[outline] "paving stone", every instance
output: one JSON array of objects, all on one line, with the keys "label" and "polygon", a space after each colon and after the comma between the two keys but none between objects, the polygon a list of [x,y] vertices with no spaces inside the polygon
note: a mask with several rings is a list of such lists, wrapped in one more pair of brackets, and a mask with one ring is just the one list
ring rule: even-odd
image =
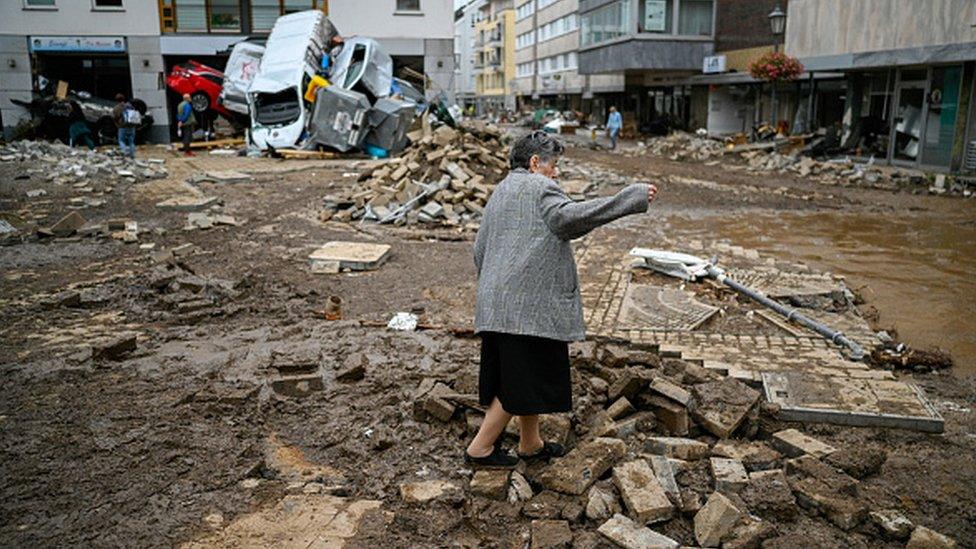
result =
[{"label": "paving stone", "polygon": [[680,546],[678,542],[637,523],[625,516],[617,514],[600,526],[597,531],[608,539],[624,549],[676,549]]},{"label": "paving stone", "polygon": [[692,390],[695,401],[691,416],[704,428],[719,438],[729,438],[746,416],[751,408],[759,401],[760,393],[734,378],[725,378],[723,380],[695,385]]},{"label": "paving stone", "polygon": [[480,470],[475,472],[470,484],[470,490],[474,494],[498,500],[505,500],[508,494],[509,480],[510,471],[506,470]]},{"label": "paving stone", "polygon": [[711,454],[715,456],[739,460],[743,463],[747,471],[757,471],[771,469],[777,467],[782,457],[780,453],[760,441],[750,441],[720,440],[712,447]]},{"label": "paving stone", "polygon": [[574,535],[572,549],[606,549],[606,544],[605,539],[595,532],[591,531],[577,531]]},{"label": "paving stone", "polygon": [[655,417],[651,412],[639,412],[614,423],[611,435],[617,438],[626,439],[638,432],[651,432],[656,424]]},{"label": "paving stone", "polygon": [[370,270],[379,268],[390,256],[391,245],[373,243],[332,241],[327,243],[308,256],[311,263],[320,262],[338,261],[341,268],[352,270]]},{"label": "paving stone", "polygon": [[690,392],[666,379],[661,377],[656,377],[651,383],[649,387],[653,391],[676,402],[686,408],[690,406],[692,402],[692,396]]},{"label": "paving stone", "polygon": [[788,457],[794,458],[807,454],[819,458],[823,457],[835,451],[835,448],[803,433],[795,429],[787,429],[773,434],[771,440],[773,447]]},{"label": "paving stone", "polygon": [[687,408],[667,398],[659,396],[652,396],[646,399],[647,406],[650,406],[655,416],[665,429],[669,435],[682,436],[689,434],[690,423]]},{"label": "paving stone", "polygon": [[673,512],[673,507],[664,490],[650,466],[645,460],[636,460],[616,465],[613,469],[613,479],[630,514],[638,522],[644,524],[669,519]]},{"label": "paving stone", "polygon": [[733,459],[713,457],[710,460],[711,469],[715,484],[715,490],[727,493],[735,493],[742,489],[749,481],[749,477],[742,463]]},{"label": "paving stone", "polygon": [[132,333],[124,333],[98,341],[92,343],[92,358],[95,360],[118,360],[137,348],[137,335]]},{"label": "paving stone", "polygon": [[531,486],[525,477],[517,471],[512,471],[510,481],[510,485],[508,491],[508,502],[515,503],[519,501],[524,501],[532,499],[534,493]]},{"label": "paving stone", "polygon": [[694,529],[695,537],[701,547],[718,547],[723,537],[730,532],[742,516],[743,512],[726,496],[718,492],[713,492],[699,512],[694,517]]},{"label": "paving stone", "polygon": [[563,520],[552,520],[539,519],[531,521],[531,549],[553,549],[568,548],[572,546],[573,538],[573,534],[567,521]]},{"label": "paving stone", "polygon": [[640,373],[633,369],[626,369],[621,371],[613,383],[609,386],[607,395],[609,401],[615,401],[620,398],[624,397],[632,401],[635,397],[648,383],[647,376]]},{"label": "paving stone", "polygon": [[284,376],[272,380],[271,385],[272,390],[278,395],[291,398],[304,398],[313,393],[323,390],[324,383],[321,375],[317,374],[306,375]]},{"label": "paving stone", "polygon": [[593,485],[589,490],[585,512],[587,518],[596,521],[601,521],[609,518],[622,510],[619,502],[611,490],[602,488],[597,485]]},{"label": "paving stone", "polygon": [[797,504],[784,472],[780,470],[770,470],[751,474],[748,484],[739,492],[739,496],[744,502],[751,513],[764,519],[782,522],[793,522],[798,515]]},{"label": "paving stone", "polygon": [[653,471],[664,491],[672,502],[680,503],[680,491],[674,475],[674,468],[669,459],[663,456],[656,455],[652,455],[647,457]]},{"label": "paving stone", "polygon": [[873,511],[869,513],[869,518],[881,531],[883,536],[888,539],[897,540],[905,540],[912,534],[914,527],[913,523],[899,511],[890,509],[886,510]]},{"label": "paving stone", "polygon": [[687,516],[693,516],[699,512],[702,506],[701,500],[699,496],[696,492],[688,490],[680,492],[680,506],[682,513]]},{"label": "paving stone", "polygon": [[618,439],[598,437],[570,451],[566,456],[554,460],[544,472],[540,475],[539,479],[546,488],[560,492],[577,495],[581,494],[602,475],[626,454],[626,446],[624,442]]},{"label": "paving stone", "polygon": [[710,451],[709,446],[705,443],[692,439],[676,437],[655,437],[648,439],[645,445],[648,452],[653,454],[690,461],[701,459],[708,456]]},{"label": "paving stone", "polygon": [[914,530],[906,546],[906,549],[951,549],[957,547],[957,543],[953,539],[949,537],[922,526],[917,526]]},{"label": "paving stone", "polygon": [[424,481],[400,484],[399,489],[402,500],[407,503],[425,503],[434,500],[438,500],[459,501],[463,499],[463,491],[460,486],[448,481],[442,480],[428,480]]},{"label": "paving stone", "polygon": [[843,448],[832,452],[822,460],[827,463],[842,470],[854,478],[863,479],[878,473],[886,462],[887,453],[883,448],[862,445],[849,448]]},{"label": "paving stone", "polygon": [[606,411],[611,419],[616,420],[633,413],[635,409],[629,400],[625,397],[621,397],[614,402]]},{"label": "paving stone", "polygon": [[858,481],[841,471],[811,456],[808,455],[786,461],[786,473],[791,476],[805,478],[813,478],[824,484],[832,491],[856,497]]},{"label": "paving stone", "polygon": [[761,545],[763,541],[775,535],[777,531],[773,525],[765,521],[752,517],[748,517],[743,520],[740,520],[736,525],[723,539],[721,543],[722,549],[758,549]]},{"label": "paving stone", "polygon": [[838,527],[846,531],[852,530],[867,517],[867,508],[853,497],[833,490],[827,484],[816,478],[804,478],[797,481],[791,482],[791,487],[801,507],[819,512]]},{"label": "paving stone", "polygon": [[523,504],[522,513],[529,518],[540,519],[556,519],[561,516],[562,510],[570,499],[570,497],[550,490],[544,490]]}]

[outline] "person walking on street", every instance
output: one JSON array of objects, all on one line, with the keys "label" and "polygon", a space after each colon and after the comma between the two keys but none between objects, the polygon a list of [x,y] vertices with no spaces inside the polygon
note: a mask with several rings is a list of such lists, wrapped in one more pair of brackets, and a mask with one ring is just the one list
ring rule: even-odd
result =
[{"label": "person walking on street", "polygon": [[134,107],[127,101],[125,95],[120,93],[115,96],[117,104],[113,109],[112,114],[113,120],[117,128],[118,141],[122,154],[131,158],[135,158],[135,136],[136,130],[135,126],[131,121],[127,120],[127,111],[135,111]]},{"label": "person walking on street", "polygon": [[[474,331],[482,337],[479,382],[479,401],[487,410],[478,432],[465,450],[464,461],[470,465],[499,468],[515,467],[519,460],[536,461],[562,456],[566,450],[556,442],[542,440],[539,429],[539,414],[571,412],[572,402],[568,342],[585,339],[580,291],[571,242],[600,226],[621,217],[646,211],[658,193],[654,185],[634,184],[609,197],[577,202],[568,197],[558,184],[557,162],[565,147],[554,137],[543,131],[535,131],[516,141],[510,153],[510,173],[496,188],[486,206],[474,245],[474,260],[478,275]],[[511,455],[497,443],[511,417],[518,416],[520,437],[517,457]]]},{"label": "person walking on street", "polygon": [[617,140],[622,127],[622,119],[621,115],[614,106],[611,106],[606,126],[607,127],[607,131],[611,141],[611,150],[615,149],[617,144]]},{"label": "person walking on street", "polygon": [[194,154],[190,149],[190,145],[196,124],[196,119],[193,110],[190,94],[183,94],[183,101],[178,104],[176,113],[178,132],[181,138],[183,146],[182,150],[186,156],[194,156]]},{"label": "person walking on street", "polygon": [[69,111],[69,120],[71,124],[69,127],[69,146],[74,147],[80,143],[86,145],[90,150],[94,150],[95,146],[92,137],[91,131],[87,124],[80,106],[75,100],[68,103]]}]

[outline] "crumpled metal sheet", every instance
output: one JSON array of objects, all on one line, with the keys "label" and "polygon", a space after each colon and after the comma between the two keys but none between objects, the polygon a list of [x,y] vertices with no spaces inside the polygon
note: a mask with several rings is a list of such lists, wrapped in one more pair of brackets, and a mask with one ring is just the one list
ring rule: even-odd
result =
[{"label": "crumpled metal sheet", "polygon": [[308,126],[308,144],[321,144],[343,152],[360,147],[365,139],[368,128],[369,103],[365,95],[355,91],[343,89],[336,86],[329,86],[318,89],[312,114]]},{"label": "crumpled metal sheet", "polygon": [[374,39],[363,37],[353,37],[345,40],[343,47],[335,59],[334,67],[331,73],[331,80],[333,84],[346,89],[355,89],[360,85],[375,98],[389,97],[393,78],[393,66],[392,59]]},{"label": "crumpled metal sheet", "polygon": [[246,93],[251,83],[257,74],[265,47],[259,44],[244,41],[237,43],[234,47],[224,71],[225,76],[220,96],[220,100],[224,107],[231,111],[243,114],[248,114],[248,106]]},{"label": "crumpled metal sheet", "polygon": [[390,98],[379,98],[369,113],[369,122],[370,128],[365,140],[366,144],[376,146],[394,152],[401,150],[407,145],[406,135],[415,118],[415,106],[413,102]]}]

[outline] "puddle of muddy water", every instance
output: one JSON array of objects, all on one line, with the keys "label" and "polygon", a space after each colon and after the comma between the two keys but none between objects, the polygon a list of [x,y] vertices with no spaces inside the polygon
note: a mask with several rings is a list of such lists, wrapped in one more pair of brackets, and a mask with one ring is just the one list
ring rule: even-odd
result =
[{"label": "puddle of muddy water", "polygon": [[679,237],[728,239],[731,243],[789,260],[798,261],[845,276],[849,287],[858,289],[868,305],[878,309],[881,327],[895,327],[902,341],[919,348],[939,347],[951,354],[955,363],[954,374],[962,376],[976,373],[976,216],[958,215],[908,215],[901,217],[879,214],[825,213],[808,214],[784,213],[702,218],[670,217],[669,228]]}]

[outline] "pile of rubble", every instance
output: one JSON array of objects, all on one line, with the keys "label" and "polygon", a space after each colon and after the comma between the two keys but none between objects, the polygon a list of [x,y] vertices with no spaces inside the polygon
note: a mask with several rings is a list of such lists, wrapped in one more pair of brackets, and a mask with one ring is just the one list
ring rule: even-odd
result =
[{"label": "pile of rubble", "polygon": [[642,156],[648,153],[665,156],[673,160],[681,161],[689,159],[702,161],[709,160],[717,156],[722,156],[725,152],[725,146],[722,142],[684,132],[677,131],[665,136],[638,142],[637,148],[627,154],[634,156]]},{"label": "pile of rubble", "polygon": [[44,164],[43,168],[28,170],[27,175],[35,174],[41,175],[51,182],[61,185],[80,185],[95,181],[103,187],[120,181],[131,182],[167,177],[163,159],[134,160],[119,154],[115,150],[105,153],[70,147],[59,142],[51,142],[22,140],[12,142],[0,148],[0,162],[38,161]]},{"label": "pile of rubble", "polygon": [[[775,537],[775,546],[798,541],[800,535],[826,543],[843,539],[908,541],[908,547],[954,547],[954,541],[910,520],[898,509],[872,509],[860,488],[861,480],[879,473],[888,456],[880,446],[836,448],[778,420],[775,408],[763,402],[759,391],[738,380],[682,360],[660,358],[656,353],[636,348],[588,342],[573,351],[577,399],[571,417],[552,415],[541,417],[543,439],[567,445],[570,453],[547,464],[522,464],[514,471],[475,470],[467,487],[448,480],[431,479],[400,484],[401,499],[407,504],[428,505],[434,501],[457,502],[467,497],[506,500],[531,520],[531,547],[603,547],[608,540],[624,548],[689,546],[738,548],[756,547]],[[435,424],[464,421],[470,436],[478,429],[484,413],[475,394],[460,393],[441,380],[425,379],[414,393],[413,418]],[[518,435],[517,422],[505,429],[512,444]]]},{"label": "pile of rubble", "polygon": [[434,226],[473,228],[494,188],[507,172],[507,147],[503,145],[500,131],[493,127],[484,127],[478,131],[454,129],[444,124],[426,135],[420,129],[409,136],[413,144],[398,158],[391,159],[362,174],[358,184],[345,190],[344,194],[324,197],[326,209],[321,216],[322,220],[350,221],[357,220],[404,225],[419,222]]}]

